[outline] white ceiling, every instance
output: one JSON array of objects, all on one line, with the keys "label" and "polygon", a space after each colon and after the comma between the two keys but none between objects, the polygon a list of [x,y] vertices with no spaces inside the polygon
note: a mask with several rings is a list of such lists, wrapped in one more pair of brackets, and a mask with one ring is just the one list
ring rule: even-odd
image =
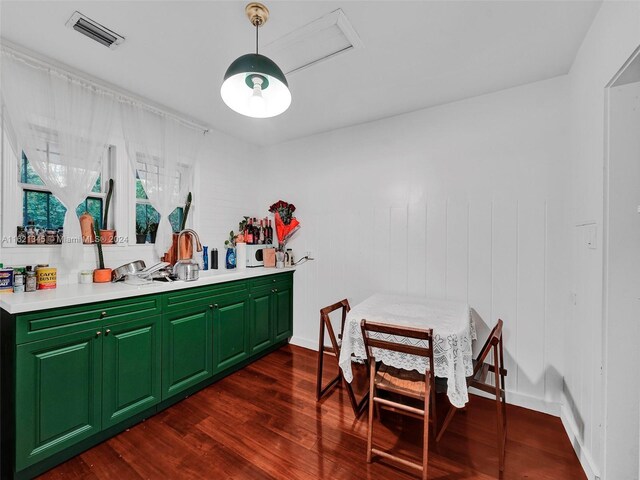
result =
[{"label": "white ceiling", "polygon": [[[271,144],[475,96],[567,73],[578,49],[598,9],[600,1],[449,1],[445,2],[395,1],[266,1],[272,16],[261,32],[262,46],[336,9],[343,8],[365,46],[289,76],[293,100],[289,111],[273,119],[252,119],[240,116],[226,107],[218,95],[223,75],[231,60],[254,49],[254,32],[244,15],[244,1],[14,1],[0,1],[0,36],[181,112],[216,129],[258,145]],[[126,37],[125,43],[113,51],[65,27],[65,23],[76,9]]]}]

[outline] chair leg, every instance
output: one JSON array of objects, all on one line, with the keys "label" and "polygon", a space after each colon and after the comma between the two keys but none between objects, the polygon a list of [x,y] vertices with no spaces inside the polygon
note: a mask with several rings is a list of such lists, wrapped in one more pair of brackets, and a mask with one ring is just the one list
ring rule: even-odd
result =
[{"label": "chair leg", "polygon": [[[499,368],[495,368],[495,391],[497,422],[497,435],[498,451],[499,469],[501,473],[504,469],[504,452],[505,448],[504,425],[503,417],[504,409],[502,398],[502,392],[499,373]],[[498,361],[494,364],[498,365]],[[497,356],[493,357],[497,359]]]},{"label": "chair leg", "polygon": [[438,433],[437,409],[436,404],[436,395],[435,382],[435,378],[436,377],[432,376],[431,389],[431,406],[432,414],[431,412],[433,423],[433,428],[432,432],[434,436]]},{"label": "chair leg", "polygon": [[324,323],[321,319],[320,323],[319,342],[317,365],[317,373],[316,396],[316,400],[319,401],[321,397],[322,389],[323,364],[324,360]]},{"label": "chair leg", "polygon": [[458,409],[452,405],[451,405],[440,430],[436,438],[436,442],[440,441],[445,431],[452,420],[454,416]]},{"label": "chair leg", "polygon": [[[431,392],[430,386],[428,382],[426,382],[425,396],[424,405],[424,415],[423,450],[423,461],[422,480],[427,480],[428,466],[428,454],[429,438],[430,434],[429,429],[429,422],[430,424],[429,415],[430,405],[431,401],[430,396],[436,392]],[[433,413],[435,414],[435,410]]]},{"label": "chair leg", "polygon": [[373,427],[374,406],[375,384],[375,359],[371,358],[370,360],[369,377],[370,384],[369,393],[369,410],[368,425],[367,448],[367,463],[371,463],[372,459],[372,449]]}]

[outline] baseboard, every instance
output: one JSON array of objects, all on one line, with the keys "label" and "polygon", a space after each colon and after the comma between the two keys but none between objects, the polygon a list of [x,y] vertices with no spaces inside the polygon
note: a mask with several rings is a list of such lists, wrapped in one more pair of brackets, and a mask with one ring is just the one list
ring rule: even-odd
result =
[{"label": "baseboard", "polygon": [[312,341],[305,338],[294,336],[291,338],[289,343],[298,346],[308,349],[316,351],[318,350],[318,345],[317,341]]},{"label": "baseboard", "polygon": [[[560,416],[561,404],[560,402],[554,402],[512,391],[507,391],[506,393],[507,403],[554,416],[556,417]],[[469,391],[474,394],[486,398],[493,399],[496,397],[482,391],[472,388]]]},{"label": "baseboard", "polygon": [[600,474],[590,454],[586,449],[578,433],[577,427],[571,414],[563,404],[560,410],[560,418],[574,449],[588,480],[600,480]]}]

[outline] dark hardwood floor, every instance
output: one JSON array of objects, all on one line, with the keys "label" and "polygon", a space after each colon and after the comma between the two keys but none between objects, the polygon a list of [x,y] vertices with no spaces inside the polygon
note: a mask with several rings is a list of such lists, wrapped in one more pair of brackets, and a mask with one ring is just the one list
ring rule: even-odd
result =
[{"label": "dark hardwood floor", "polygon": [[[42,479],[236,479],[240,480],[279,479],[414,479],[419,477],[413,471],[400,469],[381,462],[365,463],[366,415],[356,422],[344,390],[338,390],[320,404],[315,403],[315,352],[293,346],[287,346],[111,439],[87,451],[41,476]],[[512,406],[508,406],[508,436],[503,479],[586,479],[559,418]],[[456,416],[439,445],[430,442],[429,478],[446,480],[498,478],[497,449],[495,442],[495,403],[474,395],[466,412],[461,412]],[[383,413],[382,424],[377,424],[376,436],[382,448],[392,447],[409,455],[418,455],[421,443],[421,426],[419,421]],[[441,420],[446,409],[446,398],[437,398]]]}]

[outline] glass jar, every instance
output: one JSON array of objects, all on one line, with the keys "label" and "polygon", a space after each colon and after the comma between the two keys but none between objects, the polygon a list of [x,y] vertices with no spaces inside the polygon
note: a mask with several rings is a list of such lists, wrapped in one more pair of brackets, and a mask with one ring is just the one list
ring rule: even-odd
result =
[{"label": "glass jar", "polygon": [[23,226],[18,226],[17,228],[16,243],[19,245],[23,245],[27,243],[27,237],[25,229]]},{"label": "glass jar", "polygon": [[37,288],[37,281],[36,272],[32,270],[28,270],[26,273],[25,284],[25,292],[35,292]]},{"label": "glass jar", "polygon": [[35,226],[33,222],[29,222],[28,226],[27,226],[25,231],[26,233],[26,243],[30,245],[36,244],[36,230]]},{"label": "glass jar", "polygon": [[57,235],[56,230],[52,229],[47,229],[45,232],[45,243],[48,245],[53,245],[57,243]]}]

